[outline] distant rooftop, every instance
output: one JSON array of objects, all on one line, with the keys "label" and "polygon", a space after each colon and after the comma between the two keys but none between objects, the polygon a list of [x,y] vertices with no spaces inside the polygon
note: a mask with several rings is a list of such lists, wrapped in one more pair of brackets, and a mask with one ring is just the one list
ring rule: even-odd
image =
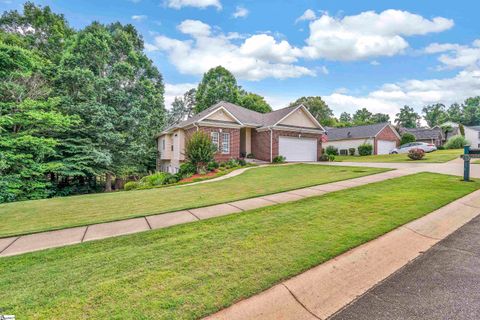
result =
[{"label": "distant rooftop", "polygon": [[333,141],[353,139],[357,139],[370,138],[374,137],[386,126],[390,123],[379,123],[377,124],[367,125],[350,127],[334,128],[327,128],[327,135],[329,141]]}]

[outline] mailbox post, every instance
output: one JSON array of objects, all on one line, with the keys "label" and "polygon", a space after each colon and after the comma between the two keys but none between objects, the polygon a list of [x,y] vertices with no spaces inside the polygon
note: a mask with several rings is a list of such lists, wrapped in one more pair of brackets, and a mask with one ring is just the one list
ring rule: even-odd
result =
[{"label": "mailbox post", "polygon": [[470,146],[464,146],[464,153],[463,157],[464,163],[464,181],[470,181]]}]

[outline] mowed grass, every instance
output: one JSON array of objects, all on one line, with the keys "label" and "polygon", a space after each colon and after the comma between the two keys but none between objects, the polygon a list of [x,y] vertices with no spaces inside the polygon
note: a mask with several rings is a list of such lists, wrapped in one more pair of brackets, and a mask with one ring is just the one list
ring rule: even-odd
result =
[{"label": "mowed grass", "polygon": [[293,202],[203,221],[67,247],[0,259],[0,301],[5,313],[14,314],[21,319],[195,319],[205,316],[270,287],[282,280],[289,278],[440,207],[479,188],[480,182],[462,182],[458,177],[429,173],[420,173]]},{"label": "mowed grass", "polygon": [[424,163],[443,163],[458,158],[463,153],[463,149],[455,149],[451,150],[439,150],[425,154],[424,158],[421,160],[414,161],[409,158],[407,154],[394,154],[382,155],[360,156],[336,156],[334,161],[359,162],[401,162]]},{"label": "mowed grass", "polygon": [[363,176],[385,171],[385,169],[353,167],[332,167],[304,164],[253,168],[238,176],[221,181],[189,186],[175,186],[164,188],[134,191],[86,195],[11,203],[0,205],[0,237],[31,233],[117,220],[199,207],[259,196],[320,184]]}]

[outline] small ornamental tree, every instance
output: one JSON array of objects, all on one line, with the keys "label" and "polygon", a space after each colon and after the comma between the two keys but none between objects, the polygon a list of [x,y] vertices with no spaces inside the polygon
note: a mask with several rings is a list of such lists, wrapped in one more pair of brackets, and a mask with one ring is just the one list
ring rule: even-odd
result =
[{"label": "small ornamental tree", "polygon": [[325,151],[326,154],[329,155],[338,155],[338,149],[336,147],[332,146],[328,146]]},{"label": "small ornamental tree", "polygon": [[412,134],[408,132],[405,132],[401,137],[400,145],[405,145],[403,144],[411,143],[416,141],[416,137]]},{"label": "small ornamental tree", "polygon": [[204,171],[208,163],[214,160],[214,156],[217,149],[207,134],[200,131],[196,131],[190,138],[187,142],[185,148],[185,155],[186,159],[196,167],[197,172]]}]

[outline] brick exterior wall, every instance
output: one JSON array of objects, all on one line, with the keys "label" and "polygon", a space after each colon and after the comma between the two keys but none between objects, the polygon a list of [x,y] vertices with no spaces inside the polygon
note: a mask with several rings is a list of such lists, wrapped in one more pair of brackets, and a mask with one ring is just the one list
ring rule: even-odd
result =
[{"label": "brick exterior wall", "polygon": [[[207,133],[210,137],[211,132],[219,132],[219,146],[221,151],[223,141],[222,137],[222,133],[230,133],[230,153],[226,154],[219,152],[215,153],[215,161],[220,162],[227,161],[232,158],[240,158],[240,129],[236,128],[229,128],[207,127],[201,126],[198,130]],[[193,133],[197,131],[197,129],[194,127],[185,131],[186,139],[188,139]],[[220,130],[222,131],[220,134]]]},{"label": "brick exterior wall", "polygon": [[259,132],[252,128],[251,135],[251,150],[254,157],[256,159],[270,162],[270,131],[265,131]]},{"label": "brick exterior wall", "polygon": [[[252,152],[255,158],[261,160],[266,161],[270,161],[270,131],[265,131],[259,132],[253,129],[252,130]],[[272,156],[273,158],[279,155],[279,137],[282,136],[298,137],[300,133],[289,131],[273,130],[272,143]],[[320,156],[322,152],[322,147],[321,134],[302,133],[300,137],[317,139],[317,157],[321,157]]]},{"label": "brick exterior wall", "polygon": [[381,130],[377,136],[376,135],[374,146],[374,153],[376,156],[377,152],[377,148],[378,140],[396,141],[396,146],[399,146],[400,140],[390,126],[386,126],[382,131]]}]

